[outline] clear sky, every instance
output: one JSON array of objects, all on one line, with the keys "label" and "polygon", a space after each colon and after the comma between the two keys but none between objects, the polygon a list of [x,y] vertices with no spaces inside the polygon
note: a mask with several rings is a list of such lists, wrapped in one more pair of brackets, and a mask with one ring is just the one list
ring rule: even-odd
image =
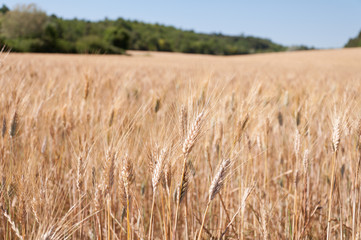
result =
[{"label": "clear sky", "polygon": [[1,2],[12,8],[19,3],[35,3],[49,14],[53,14],[65,18],[78,18],[92,20],[98,20],[106,18],[115,19],[119,17],[153,23],[160,23],[198,32],[212,33],[217,32],[234,35],[242,34],[268,38],[278,43],[286,45],[298,45],[302,44],[319,48],[338,48],[343,46],[351,37],[355,37],[361,29],[361,0],[237,0],[184,0],[180,1],[168,0],[104,0],[100,1],[88,0],[35,0],[29,1],[9,0]]}]

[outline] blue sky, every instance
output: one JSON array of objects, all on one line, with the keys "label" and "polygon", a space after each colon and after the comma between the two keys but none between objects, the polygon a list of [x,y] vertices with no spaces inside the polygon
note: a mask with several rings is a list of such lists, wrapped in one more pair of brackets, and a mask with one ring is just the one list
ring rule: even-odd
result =
[{"label": "blue sky", "polygon": [[338,48],[343,46],[350,37],[355,37],[361,29],[361,0],[246,0],[217,0],[184,0],[180,1],[164,0],[104,0],[100,1],[84,0],[36,0],[28,1],[10,0],[1,2],[12,8],[19,3],[35,3],[49,14],[54,14],[66,18],[79,18],[91,20],[98,20],[106,18],[113,19],[120,17],[127,19],[170,25],[184,29],[209,33],[214,32],[235,35],[243,34],[264,37],[285,45],[298,45],[302,44],[319,48]]}]

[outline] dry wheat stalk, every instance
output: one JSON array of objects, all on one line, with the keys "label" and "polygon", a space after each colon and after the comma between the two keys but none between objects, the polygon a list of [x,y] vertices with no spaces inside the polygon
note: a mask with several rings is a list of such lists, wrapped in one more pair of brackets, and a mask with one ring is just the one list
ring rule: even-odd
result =
[{"label": "dry wheat stalk", "polygon": [[261,214],[261,220],[262,232],[263,238],[264,240],[268,240],[269,239],[268,224],[268,216],[264,200],[262,200],[261,209],[260,208]]},{"label": "dry wheat stalk", "polygon": [[223,186],[227,176],[229,172],[229,169],[231,165],[231,163],[230,159],[224,159],[221,164],[217,172],[212,181],[211,185],[209,189],[209,202],[213,200],[215,196],[219,193]]},{"label": "dry wheat stalk", "polygon": [[181,106],[180,121],[180,135],[183,141],[186,138],[188,122],[188,113],[187,108],[183,105]]},{"label": "dry wheat stalk", "polygon": [[178,200],[180,204],[186,195],[188,191],[189,183],[190,179],[189,164],[186,164],[184,171],[184,175],[182,183],[182,185],[178,185],[178,186],[176,189],[175,195],[176,199],[175,199],[177,203]]},{"label": "dry wheat stalk", "polygon": [[157,160],[155,167],[154,167],[152,179],[153,193],[152,207],[151,210],[150,223],[148,239],[150,240],[152,235],[153,227],[152,222],[153,224],[153,213],[154,209],[156,192],[158,185],[161,180],[164,173],[163,172],[166,158],[167,152],[167,148],[163,148],[160,153]]},{"label": "dry wheat stalk", "polygon": [[9,133],[10,137],[13,138],[16,134],[18,126],[18,116],[17,111],[15,111],[12,118],[10,126]]},{"label": "dry wheat stalk", "polygon": [[308,170],[310,165],[309,158],[309,150],[307,149],[304,151],[303,160],[304,173],[308,174]]},{"label": "dry wheat stalk", "polygon": [[106,189],[103,190],[105,191],[104,194],[106,195],[111,193],[111,191],[114,181],[115,162],[117,155],[116,153],[111,153],[111,150],[108,150],[107,155],[105,159],[104,175],[103,180],[102,186]]},{"label": "dry wheat stalk", "polygon": [[86,79],[84,91],[84,98],[83,96],[84,100],[87,100],[89,93],[89,78],[90,77],[86,76]]},{"label": "dry wheat stalk", "polygon": [[185,185],[184,179],[185,181],[185,177],[187,165],[187,158],[193,147],[200,133],[201,128],[203,120],[204,112],[203,110],[197,117],[194,122],[189,132],[188,133],[187,137],[184,141],[182,149],[183,155],[183,162],[182,166],[181,179],[178,185],[178,187],[177,202],[175,218],[175,222],[173,230],[173,240],[177,239],[176,238],[176,233],[178,218],[179,206],[181,201],[182,193],[183,192],[187,192],[182,190],[184,189],[185,191],[188,187],[188,181]]},{"label": "dry wheat stalk", "polygon": [[113,108],[112,111],[111,111],[108,123],[108,125],[110,128],[113,124],[114,117],[115,113],[115,111]]},{"label": "dry wheat stalk", "polygon": [[46,154],[45,153],[47,146],[47,137],[45,136],[42,144],[41,151],[42,154]]},{"label": "dry wheat stalk", "polygon": [[131,236],[130,223],[130,186],[134,181],[134,175],[133,166],[128,154],[126,154],[122,161],[121,176],[120,178],[122,182],[123,183],[119,185],[124,189],[126,200],[126,205],[125,203],[127,214],[127,239],[130,240]]},{"label": "dry wheat stalk", "polygon": [[123,182],[126,195],[127,198],[129,198],[130,190],[130,186],[134,181],[134,171],[132,162],[129,157],[128,154],[126,154],[122,161],[121,176],[122,182]]},{"label": "dry wheat stalk", "polygon": [[303,160],[304,174],[304,191],[303,196],[304,200],[303,207],[305,221],[308,221],[309,213],[309,206],[308,208],[309,202],[309,183],[310,183],[309,179],[310,169],[309,150],[307,148],[304,152]]},{"label": "dry wheat stalk", "polygon": [[244,131],[248,122],[249,118],[248,112],[245,117],[243,119],[238,122],[237,127],[236,134],[234,139],[234,143],[242,141],[241,140],[242,134]]},{"label": "dry wheat stalk", "polygon": [[203,216],[203,218],[200,230],[198,236],[198,240],[202,239],[201,238],[204,225],[207,212],[211,202],[214,198],[220,191],[224,185],[224,183],[229,173],[229,169],[231,165],[231,163],[230,159],[224,159],[220,165],[220,166],[213,179],[211,185],[209,189],[209,196],[207,206]]},{"label": "dry wheat stalk", "polygon": [[296,158],[297,158],[300,150],[300,134],[298,130],[299,129],[296,129],[295,136],[294,146],[294,150]]},{"label": "dry wheat stalk", "polygon": [[110,217],[111,211],[111,205],[112,197],[111,199],[112,188],[114,181],[115,161],[116,158],[117,160],[117,153],[112,153],[111,148],[109,148],[106,155],[105,162],[103,177],[102,184],[103,189],[103,193],[105,197],[107,209],[107,239],[110,240],[111,238],[111,215]]},{"label": "dry wheat stalk", "polygon": [[162,183],[163,187],[167,190],[168,196],[170,193],[170,189],[172,181],[172,173],[173,175],[172,165],[170,160],[167,160],[164,167],[164,172],[162,180]]},{"label": "dry wheat stalk", "polygon": [[165,160],[167,152],[167,148],[163,148],[160,153],[159,155],[154,169],[153,172],[152,180],[153,192],[155,192],[160,181],[163,175],[164,166],[165,164]]},{"label": "dry wheat stalk", "polygon": [[23,238],[20,233],[19,229],[16,226],[14,222],[14,220],[13,222],[11,218],[4,210],[3,214],[9,223],[11,227],[15,233],[18,238],[22,240]]},{"label": "dry wheat stalk", "polygon": [[333,145],[333,149],[336,153],[338,151],[338,147],[340,142],[340,127],[341,121],[340,117],[337,117],[335,120],[333,127],[332,140]]},{"label": "dry wheat stalk", "polygon": [[80,194],[81,195],[82,195],[84,190],[83,187],[84,171],[84,162],[82,157],[80,156],[78,157],[77,166],[77,174],[76,185],[78,190]]},{"label": "dry wheat stalk", "polygon": [[[227,225],[225,229],[222,233],[220,237],[220,239],[223,239],[223,237],[227,232],[230,226],[231,226],[235,219],[238,214],[241,213],[241,225],[243,228],[243,220],[244,214],[246,207],[246,202],[250,194],[251,194],[255,187],[255,184],[254,184],[251,186],[246,188],[243,195],[242,196],[241,205],[233,216],[232,218]],[[241,240],[243,236],[243,231],[241,233],[242,235]]]},{"label": "dry wheat stalk", "polygon": [[182,150],[185,157],[186,158],[191,151],[200,132],[201,127],[203,119],[204,114],[203,110],[197,117],[190,130],[183,144],[183,146]]},{"label": "dry wheat stalk", "polygon": [[331,231],[331,217],[332,209],[333,191],[335,182],[334,178],[335,178],[336,161],[338,149],[340,141],[340,131],[341,119],[339,115],[334,121],[332,136],[332,142],[333,150],[334,152],[332,156],[331,177],[331,183],[329,197],[328,199],[329,203],[328,215],[327,230],[327,240],[330,239]]},{"label": "dry wheat stalk", "polygon": [[2,137],[3,139],[6,133],[7,126],[6,119],[5,115],[3,116],[2,127]]},{"label": "dry wheat stalk", "polygon": [[36,208],[37,204],[37,201],[34,196],[31,203],[31,209],[35,219],[38,224],[40,224],[40,221],[39,216],[37,210],[37,206]]},{"label": "dry wheat stalk", "polygon": [[20,180],[19,189],[20,194],[19,199],[20,218],[21,227],[22,231],[22,236],[25,240],[26,236],[26,226],[27,212],[26,208],[27,202],[27,196],[25,182],[25,177],[26,176],[22,175]]}]

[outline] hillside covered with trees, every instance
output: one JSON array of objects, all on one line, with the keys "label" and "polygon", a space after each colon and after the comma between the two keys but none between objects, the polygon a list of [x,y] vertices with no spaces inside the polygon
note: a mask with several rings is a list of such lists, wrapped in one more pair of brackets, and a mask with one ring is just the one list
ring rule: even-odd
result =
[{"label": "hillside covered with trees", "polygon": [[[185,31],[174,27],[127,20],[120,18],[113,20],[107,19],[95,22],[77,19],[63,19],[53,15],[49,16],[35,5],[31,4],[29,5],[19,5],[11,10],[7,6],[3,5],[0,9],[0,41],[1,45],[5,45],[13,51],[18,52],[47,52],[70,53],[112,53],[117,54],[122,53],[126,50],[146,50],[224,55],[245,54],[267,52],[273,52],[289,50],[291,49],[271,41],[271,40],[248,36],[228,36],[220,34],[203,34],[192,31]],[[306,49],[308,47],[292,47],[292,50]]]},{"label": "hillside covered with trees", "polygon": [[350,40],[346,43],[345,47],[361,47],[361,30],[358,35],[359,36],[357,36],[354,38],[348,39]]}]

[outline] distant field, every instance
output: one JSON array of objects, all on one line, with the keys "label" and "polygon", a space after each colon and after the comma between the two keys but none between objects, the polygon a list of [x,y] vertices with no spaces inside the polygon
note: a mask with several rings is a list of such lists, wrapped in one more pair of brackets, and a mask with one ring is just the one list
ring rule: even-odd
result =
[{"label": "distant field", "polygon": [[0,118],[1,122],[0,151],[0,239],[167,239],[342,239],[357,239],[361,233],[361,198],[359,169],[361,158],[361,49],[330,50],[261,54],[231,57],[151,52],[128,51],[129,56],[34,54],[0,54]]}]

